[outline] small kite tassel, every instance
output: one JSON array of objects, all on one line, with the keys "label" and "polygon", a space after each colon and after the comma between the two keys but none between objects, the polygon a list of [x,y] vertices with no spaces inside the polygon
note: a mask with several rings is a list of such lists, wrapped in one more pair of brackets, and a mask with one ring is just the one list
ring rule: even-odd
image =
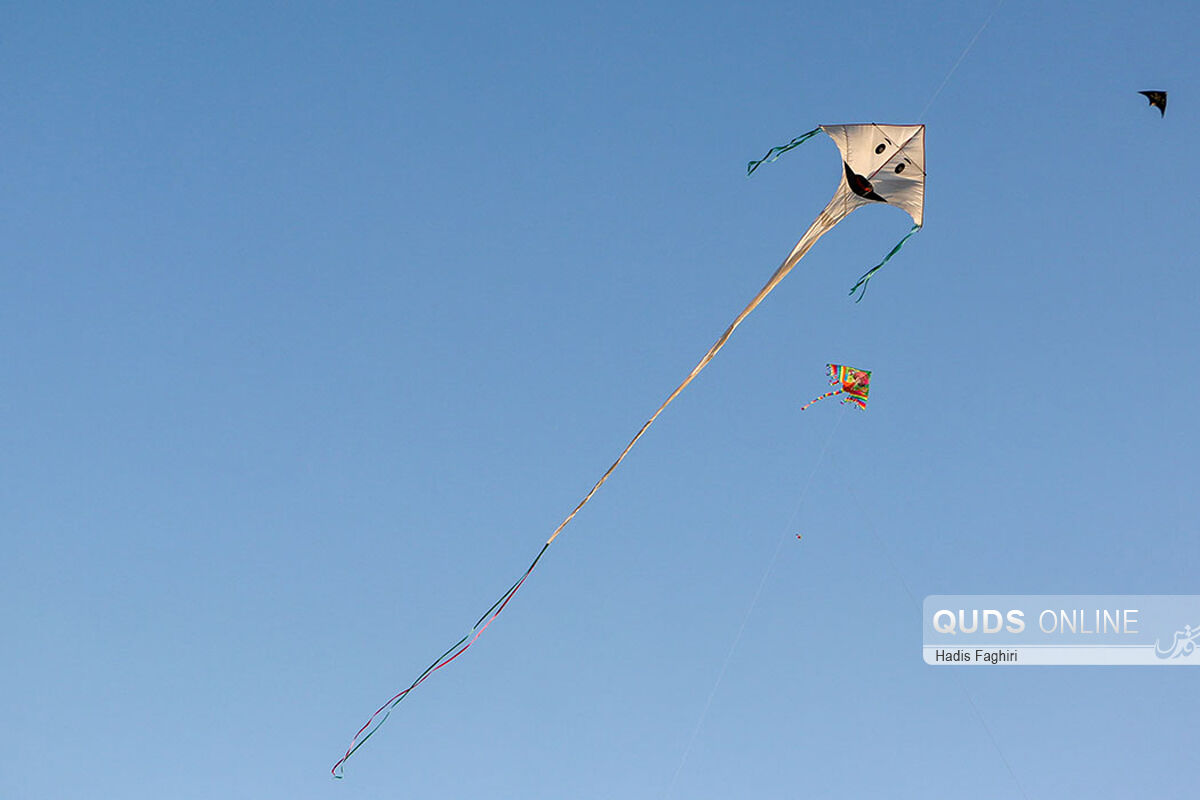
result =
[{"label": "small kite tassel", "polygon": [[856,298],[855,303],[860,302],[865,295],[866,286],[872,276],[879,270],[900,250],[907,240],[921,229],[921,225],[915,224],[910,230],[892,249],[883,259],[880,263],[876,265],[866,272],[851,289],[849,293],[852,297],[861,286],[863,292]]},{"label": "small kite tassel", "polygon": [[784,153],[802,144],[820,132],[822,128],[818,127],[792,139],[788,144],[771,148],[768,152],[762,159],[748,162],[747,169],[748,178],[759,166],[768,161],[775,161]]},{"label": "small kite tassel", "polygon": [[819,401],[827,398],[833,396],[844,393],[844,392],[840,389],[825,393],[803,405],[800,409],[801,412],[810,406]]}]

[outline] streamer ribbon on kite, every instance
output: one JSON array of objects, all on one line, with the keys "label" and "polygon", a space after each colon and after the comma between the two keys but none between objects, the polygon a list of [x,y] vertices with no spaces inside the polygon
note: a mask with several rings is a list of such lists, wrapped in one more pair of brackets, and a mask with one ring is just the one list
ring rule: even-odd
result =
[{"label": "streamer ribbon on kite", "polygon": [[750,176],[759,166],[768,161],[776,161],[782,155],[792,149],[807,141],[821,131],[819,127],[793,138],[788,144],[771,148],[768,152],[762,159],[748,162],[747,169],[747,176]]},{"label": "streamer ribbon on kite", "polygon": [[[786,145],[771,150],[763,160],[777,157],[822,131],[832,138],[841,152],[843,163],[840,182],[833,198],[816,218],[769,280],[738,315],[692,370],[643,425],[613,463],[578,504],[553,532],[526,571],[489,609],[466,635],[437,659],[406,688],[384,703],[355,735],[345,753],[332,768],[333,777],[341,777],[345,763],[382,724],[399,702],[433,673],[452,661],[470,647],[505,607],[533,570],[546,550],[606,481],[666,407],[692,382],[724,346],[733,333],[749,315],[774,289],[818,240],[855,209],[873,203],[894,205],[910,215],[918,228],[922,224],[924,188],[924,125],[852,125],[822,126],[794,139]],[[753,172],[756,164],[752,161],[747,171]]]},{"label": "streamer ribbon on kite", "polygon": [[862,292],[855,301],[856,303],[861,301],[865,295],[867,284],[873,275],[885,265],[902,247],[908,240],[921,229],[921,225],[915,223],[910,230],[892,249],[883,259],[880,263],[868,270],[850,290],[849,293],[852,297],[861,286]]},{"label": "streamer ribbon on kite", "polygon": [[843,365],[831,364],[826,365],[831,384],[838,388],[818,396],[801,407],[801,412],[817,402],[832,396],[845,395],[842,399],[843,403],[855,405],[865,410],[869,393],[871,372]]}]

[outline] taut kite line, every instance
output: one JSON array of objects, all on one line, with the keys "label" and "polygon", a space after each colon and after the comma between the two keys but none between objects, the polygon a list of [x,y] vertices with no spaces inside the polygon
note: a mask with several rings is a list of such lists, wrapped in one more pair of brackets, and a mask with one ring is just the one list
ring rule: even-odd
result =
[{"label": "taut kite line", "polygon": [[914,224],[910,231],[877,266],[865,273],[850,293],[865,287],[869,280],[922,225],[925,177],[924,125],[885,125],[873,124],[822,126],[770,151],[763,160],[748,165],[749,174],[765,161],[774,159],[822,131],[835,140],[844,162],[840,182],[833,197],[764,286],[744,308],[694,368],[657,409],[581,501],[555,529],[522,576],[481,616],[472,629],[438,658],[407,687],[386,701],[355,734],[347,750],[330,771],[339,779],[346,761],[377,731],[400,701],[434,672],[448,664],[469,648],[506,606],[556,538],[602,486],[660,414],[714,358],[742,322],[766,298],[817,241],[856,208],[874,203],[894,205],[909,214]]}]

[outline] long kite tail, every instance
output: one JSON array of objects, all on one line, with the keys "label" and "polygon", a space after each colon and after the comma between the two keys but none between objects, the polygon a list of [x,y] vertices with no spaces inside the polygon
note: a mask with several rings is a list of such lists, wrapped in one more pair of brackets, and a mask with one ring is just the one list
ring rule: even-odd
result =
[{"label": "long kite tail", "polygon": [[827,392],[815,398],[802,406],[799,410],[802,411],[820,400],[843,393],[843,390],[839,389]]},{"label": "long kite tail", "polygon": [[392,697],[373,714],[354,736],[346,752],[334,765],[331,770],[332,777],[339,779],[343,777],[345,763],[387,720],[392,710],[414,689],[423,682],[434,672],[448,664],[468,649],[505,607],[531,573],[548,547],[548,542],[542,548],[525,572],[477,621],[471,631],[443,653],[406,688]]},{"label": "long kite tail", "polygon": [[[605,482],[661,413],[714,358],[742,322],[783,279],[819,238],[831,229],[855,207],[848,204],[840,189],[798,242],[788,256],[758,293],[739,314],[688,375],[643,425],[617,458],[586,495],[552,533],[522,577],[482,616],[471,631],[437,659],[407,688],[395,695],[380,707],[354,736],[346,752],[330,770],[335,778],[340,778],[346,761],[376,732],[400,701],[434,672],[454,660],[475,642],[491,622],[504,608],[532,571],[548,547]],[[799,143],[794,140],[787,148]]]}]

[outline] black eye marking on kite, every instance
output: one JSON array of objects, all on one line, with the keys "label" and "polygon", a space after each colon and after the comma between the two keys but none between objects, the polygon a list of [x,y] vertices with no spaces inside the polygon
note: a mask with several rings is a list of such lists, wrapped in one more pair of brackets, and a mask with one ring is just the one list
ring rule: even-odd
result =
[{"label": "black eye marking on kite", "polygon": [[905,168],[905,163],[901,162],[896,165],[895,170],[896,173],[899,174],[903,172]]},{"label": "black eye marking on kite", "polygon": [[1160,116],[1165,116],[1165,111],[1167,100],[1167,92],[1163,91],[1152,91],[1140,91],[1139,93],[1147,97],[1150,106],[1160,109]]},{"label": "black eye marking on kite", "polygon": [[882,153],[885,148],[885,145],[881,143],[875,149],[875,153],[878,154]]},{"label": "black eye marking on kite", "polygon": [[868,199],[887,203],[886,199],[879,195],[875,192],[872,185],[868,179],[856,173],[844,162],[845,171],[847,182],[851,190],[858,196]]}]

